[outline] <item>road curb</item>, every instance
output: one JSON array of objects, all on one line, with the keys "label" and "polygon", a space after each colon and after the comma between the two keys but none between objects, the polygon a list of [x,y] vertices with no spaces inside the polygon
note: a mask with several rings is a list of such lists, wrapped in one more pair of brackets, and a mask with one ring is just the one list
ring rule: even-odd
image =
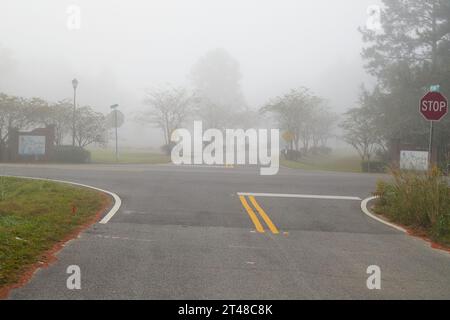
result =
[{"label": "road curb", "polygon": [[112,197],[114,200],[114,205],[109,211],[98,223],[102,224],[106,224],[117,212],[121,206],[121,201],[120,197],[116,194],[110,191],[102,189],[92,186],[84,184],[63,180],[52,179],[35,177],[22,176],[8,175],[0,175],[0,176],[27,179],[47,181],[55,182],[73,185],[88,188],[105,193]]},{"label": "road curb", "polygon": [[372,196],[374,197],[369,197],[361,201],[361,209],[363,212],[365,214],[373,219],[378,221],[386,225],[404,233],[409,233],[405,229],[392,223],[385,221],[385,220],[378,217],[371,213],[369,209],[367,208],[367,204],[371,201],[372,201],[378,198],[378,196]]}]

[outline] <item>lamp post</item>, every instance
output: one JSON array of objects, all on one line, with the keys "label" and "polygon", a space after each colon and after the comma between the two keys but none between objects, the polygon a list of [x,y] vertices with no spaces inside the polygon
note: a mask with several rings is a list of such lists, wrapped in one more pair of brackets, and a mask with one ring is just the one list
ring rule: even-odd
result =
[{"label": "lamp post", "polygon": [[76,91],[78,84],[78,80],[74,78],[72,81],[72,85],[74,90],[74,94],[73,109],[72,129],[72,146],[75,147],[75,126],[76,108]]},{"label": "lamp post", "polygon": [[115,136],[115,148],[116,162],[118,162],[118,131],[117,114],[117,110],[116,110],[119,105],[117,104],[115,104],[109,107],[114,111],[114,118]]}]

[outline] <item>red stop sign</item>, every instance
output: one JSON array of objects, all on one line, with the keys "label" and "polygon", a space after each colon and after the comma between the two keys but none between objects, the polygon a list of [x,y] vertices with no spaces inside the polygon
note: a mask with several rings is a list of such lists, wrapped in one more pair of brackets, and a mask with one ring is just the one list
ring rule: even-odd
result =
[{"label": "red stop sign", "polygon": [[438,92],[429,92],[421,99],[420,106],[420,111],[423,116],[428,120],[434,121],[438,121],[442,119],[446,115],[448,111],[448,105],[447,98]]}]

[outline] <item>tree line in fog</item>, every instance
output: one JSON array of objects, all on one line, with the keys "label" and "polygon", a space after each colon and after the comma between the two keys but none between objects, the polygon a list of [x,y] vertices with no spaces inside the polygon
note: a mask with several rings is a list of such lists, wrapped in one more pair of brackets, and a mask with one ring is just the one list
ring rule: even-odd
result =
[{"label": "tree line in fog", "polygon": [[67,99],[52,103],[40,98],[31,98],[29,99],[0,93],[0,148],[5,148],[8,140],[9,129],[13,128],[24,131],[33,129],[37,127],[44,127],[52,125],[55,127],[55,145],[62,145],[65,143],[72,142],[72,132],[73,122],[75,118],[75,141],[77,146],[82,147],[95,143],[102,145],[106,143],[107,138],[105,116],[101,113],[94,111],[93,107],[87,106],[77,107],[73,114],[73,102]]},{"label": "tree line in fog", "polygon": [[226,50],[218,49],[209,52],[194,65],[190,74],[192,88],[166,86],[147,90],[144,100],[144,104],[147,108],[139,114],[138,118],[141,123],[151,123],[162,130],[165,145],[169,147],[171,133],[176,129],[187,125],[194,120],[202,120],[205,129],[214,128],[223,130],[227,128],[252,128],[273,126],[281,130],[286,149],[306,154],[313,148],[318,151],[319,147],[325,148],[330,137],[334,134],[333,130],[338,117],[330,111],[325,100],[315,95],[307,88],[293,89],[283,95],[275,97],[259,108],[249,108],[243,96],[240,85],[241,76],[238,63]]}]

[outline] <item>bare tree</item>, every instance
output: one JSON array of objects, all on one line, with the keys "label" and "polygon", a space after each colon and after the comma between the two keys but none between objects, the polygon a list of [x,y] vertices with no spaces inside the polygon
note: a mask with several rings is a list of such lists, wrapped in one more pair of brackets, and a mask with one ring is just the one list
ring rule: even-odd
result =
[{"label": "bare tree", "polygon": [[95,143],[102,145],[106,144],[106,124],[105,117],[102,113],[96,112],[89,106],[85,106],[77,109],[76,112],[76,123],[75,121],[76,132],[75,139],[79,147],[85,147],[90,144]]},{"label": "bare tree", "polygon": [[376,110],[370,102],[370,95],[365,91],[363,91],[360,96],[359,100],[360,106],[349,110],[343,115],[345,117],[340,126],[344,131],[344,140],[354,148],[359,154],[362,160],[367,160],[370,164],[370,158],[377,148],[383,146],[380,130],[377,120]]},{"label": "bare tree", "polygon": [[322,102],[323,100],[311,94],[307,88],[303,87],[299,89],[293,90],[283,96],[277,97],[260,109],[260,113],[267,113],[268,112],[274,114],[280,128],[290,132],[293,136],[290,147],[291,149],[300,150],[300,142],[301,142],[305,151],[307,152],[313,135],[313,128],[314,124],[313,119],[314,115],[314,111]]},{"label": "bare tree", "polygon": [[71,125],[72,121],[72,112],[73,104],[70,100],[66,99],[57,102],[56,104],[51,104],[50,108],[52,115],[52,123],[55,127],[55,145],[62,145],[64,138],[70,130]]},{"label": "bare tree", "polygon": [[329,112],[322,107],[313,110],[312,125],[312,139],[313,147],[320,147],[318,146],[324,147],[326,146],[329,138],[332,137],[333,133],[334,126],[337,120],[337,115]]},{"label": "bare tree", "polygon": [[151,108],[140,115],[140,121],[148,121],[158,126],[163,131],[165,144],[169,145],[171,135],[174,130],[180,127],[192,111],[193,104],[195,100],[192,94],[188,93],[186,89],[182,88],[168,87],[169,88],[149,90],[146,95],[144,103]]}]

